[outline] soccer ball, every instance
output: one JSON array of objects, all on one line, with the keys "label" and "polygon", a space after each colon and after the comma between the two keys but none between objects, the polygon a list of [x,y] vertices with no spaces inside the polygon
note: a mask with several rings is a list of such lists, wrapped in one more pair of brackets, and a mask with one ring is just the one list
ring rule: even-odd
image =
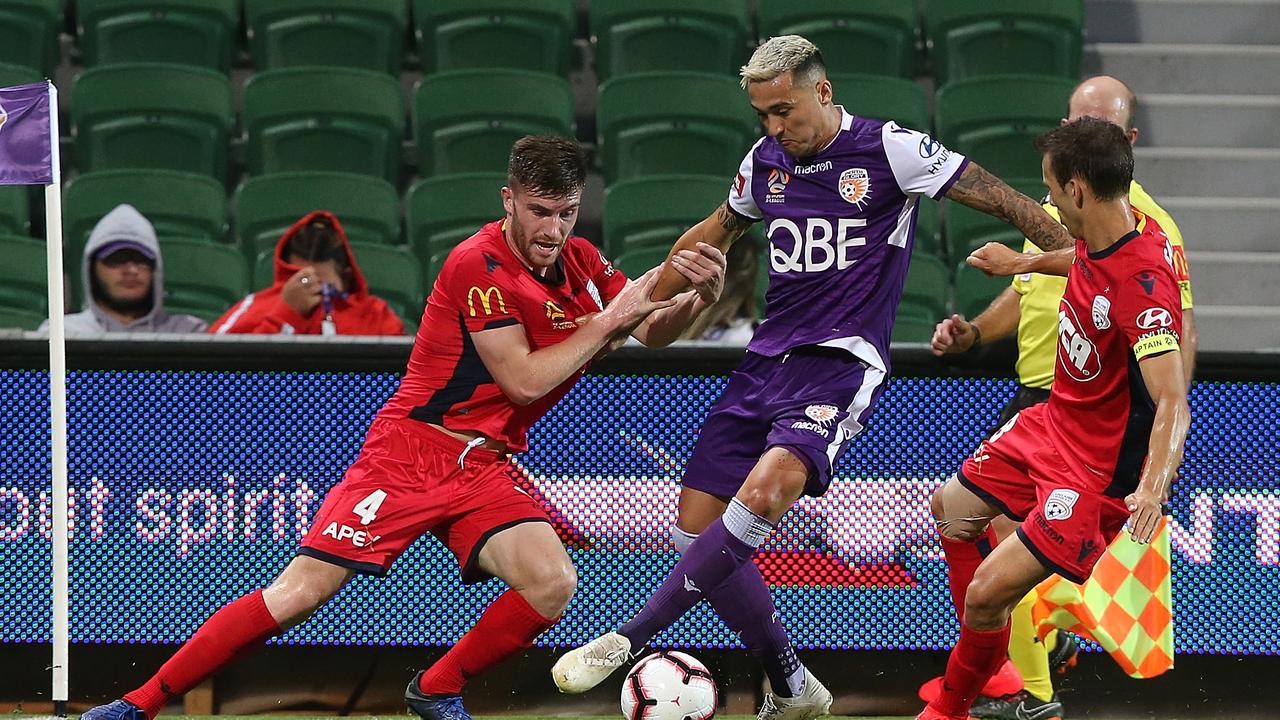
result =
[{"label": "soccer ball", "polygon": [[646,656],[630,670],[624,682],[621,695],[621,709],[624,720],[707,720],[713,717],[717,706],[718,692],[711,674],[702,663],[688,654],[672,651],[665,651]]}]

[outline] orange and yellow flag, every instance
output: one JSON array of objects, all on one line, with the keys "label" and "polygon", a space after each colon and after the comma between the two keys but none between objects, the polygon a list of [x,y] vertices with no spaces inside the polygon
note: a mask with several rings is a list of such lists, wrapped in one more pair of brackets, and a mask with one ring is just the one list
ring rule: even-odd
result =
[{"label": "orange and yellow flag", "polygon": [[1171,569],[1168,521],[1164,519],[1149,545],[1141,545],[1132,541],[1127,530],[1122,531],[1099,561],[1092,574],[1082,586],[1055,575],[1038,586],[1039,599],[1031,612],[1041,638],[1057,627],[1093,640],[1103,647],[1129,676],[1142,679],[1157,676],[1173,667],[1173,626],[1171,596]]}]

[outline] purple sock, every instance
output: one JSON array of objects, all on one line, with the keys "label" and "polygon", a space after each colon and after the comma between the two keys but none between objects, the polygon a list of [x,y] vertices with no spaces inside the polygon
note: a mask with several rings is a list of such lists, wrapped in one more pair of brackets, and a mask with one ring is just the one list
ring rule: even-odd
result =
[{"label": "purple sock", "polygon": [[655,635],[667,628],[704,597],[704,593],[720,585],[745,563],[749,563],[756,547],[734,536],[726,527],[724,518],[714,521],[692,544],[638,614],[618,630],[630,640],[633,653],[650,642]]},{"label": "purple sock", "polygon": [[803,669],[778,615],[768,587],[754,562],[747,562],[724,582],[706,595],[707,599],[721,619],[739,635],[751,654],[761,662],[775,694],[784,697],[793,697],[802,690],[804,678]]}]

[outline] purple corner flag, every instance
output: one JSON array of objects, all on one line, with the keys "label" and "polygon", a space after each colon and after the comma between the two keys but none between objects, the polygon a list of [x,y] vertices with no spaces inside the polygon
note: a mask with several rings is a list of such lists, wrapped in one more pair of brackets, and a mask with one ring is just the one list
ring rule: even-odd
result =
[{"label": "purple corner flag", "polygon": [[54,158],[51,117],[50,84],[48,81],[0,89],[0,185],[46,185],[54,182],[53,162]]}]

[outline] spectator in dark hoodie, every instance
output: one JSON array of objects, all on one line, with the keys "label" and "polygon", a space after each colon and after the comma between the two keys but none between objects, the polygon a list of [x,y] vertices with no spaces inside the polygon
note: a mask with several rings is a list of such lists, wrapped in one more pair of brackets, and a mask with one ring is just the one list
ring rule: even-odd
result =
[{"label": "spectator in dark hoodie", "polygon": [[[69,337],[85,337],[110,332],[143,333],[196,333],[205,331],[206,322],[192,315],[170,315],[163,309],[164,283],[163,261],[154,227],[140,212],[130,205],[122,204],[103,217],[94,227],[83,253],[82,280],[85,291],[84,311],[65,317],[65,334]],[[48,321],[40,329],[47,331]]]},{"label": "spectator in dark hoodie", "polygon": [[335,216],[327,212],[318,211],[306,215],[287,230],[277,244],[274,262],[274,285],[251,294],[230,309],[209,328],[213,334],[237,333],[317,335],[404,335],[403,323],[384,301],[369,293],[366,281],[358,266],[343,229]]}]

